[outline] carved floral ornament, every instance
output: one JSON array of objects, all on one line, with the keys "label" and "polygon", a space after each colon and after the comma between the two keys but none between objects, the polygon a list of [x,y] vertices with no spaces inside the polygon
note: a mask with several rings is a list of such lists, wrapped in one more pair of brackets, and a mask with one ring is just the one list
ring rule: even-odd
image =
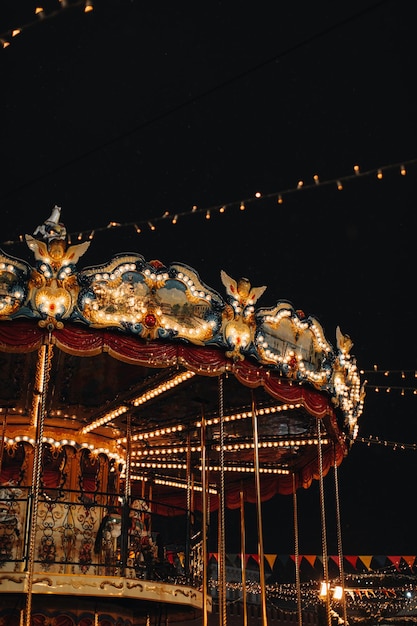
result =
[{"label": "carved floral ornament", "polygon": [[26,235],[26,243],[36,259],[33,266],[0,252],[0,320],[31,319],[53,330],[75,321],[91,328],[116,329],[144,341],[185,342],[197,346],[221,348],[232,364],[250,358],[299,383],[307,383],[331,396],[332,402],[342,410],[349,430],[355,436],[357,429],[357,421],[363,409],[364,392],[354,358],[350,353],[353,341],[336,328],[336,349],[328,342],[319,321],[294,307],[283,299],[270,308],[255,308],[256,302],[266,290],[265,286],[253,287],[247,278],[233,279],[222,269],[221,279],[226,291],[225,298],[202,282],[197,272],[187,265],[178,263],[166,265],[156,260],[147,262],[141,254],[118,255],[108,263],[78,271],[76,264],[89,247],[90,241],[74,245],[68,244],[65,226],[59,222],[60,208],[54,207],[51,216],[30,235]]}]

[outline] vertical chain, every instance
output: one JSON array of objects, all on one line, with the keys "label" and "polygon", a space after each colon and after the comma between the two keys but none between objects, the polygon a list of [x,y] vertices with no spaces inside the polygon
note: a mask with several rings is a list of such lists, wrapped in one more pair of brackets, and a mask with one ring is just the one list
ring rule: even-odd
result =
[{"label": "vertical chain", "polygon": [[330,594],[329,583],[328,564],[327,534],[325,508],[324,493],[323,468],[322,450],[321,427],[321,422],[319,418],[317,422],[318,440],[318,450],[319,472],[320,503],[321,517],[322,541],[323,568],[324,582],[326,586],[326,594],[325,598],[327,622],[328,626],[331,626]]},{"label": "vertical chain", "polygon": [[240,496],[240,512],[241,534],[241,570],[242,590],[243,612],[243,626],[247,626],[248,622],[247,599],[246,576],[246,546],[245,515],[245,510],[243,485],[241,485]]},{"label": "vertical chain", "polygon": [[47,345],[42,345],[38,352],[38,357],[35,389],[34,393],[36,397],[34,404],[34,418],[36,425],[36,437],[33,466],[33,476],[32,483],[30,528],[28,552],[28,580],[25,611],[25,622],[26,626],[30,626],[31,622],[33,581],[37,522],[40,488],[40,483],[42,468],[42,456],[43,438],[45,415],[46,395],[53,353],[53,348],[50,343]]},{"label": "vertical chain", "polygon": [[299,547],[299,539],[298,516],[298,508],[296,486],[295,478],[295,474],[293,472],[292,477],[293,503],[294,534],[295,564],[296,584],[297,604],[298,622],[299,626],[302,626],[302,618],[301,595],[300,572]]},{"label": "vertical chain", "polygon": [[125,488],[124,493],[126,502],[128,502],[131,495],[131,454],[132,440],[131,419],[131,415],[130,410],[127,415],[126,438],[126,456],[125,479]]},{"label": "vertical chain", "polygon": [[262,625],[267,626],[267,610],[266,595],[265,572],[263,538],[262,505],[260,478],[259,447],[257,411],[254,394],[252,390],[252,419],[253,435],[254,457],[255,482],[256,488],[257,516],[258,542],[258,549],[261,593],[262,617]]},{"label": "vertical chain", "polygon": [[203,602],[203,626],[208,626],[208,607],[207,603],[208,597],[208,573],[207,542],[208,514],[207,516],[208,507],[207,503],[208,497],[207,472],[206,449],[206,421],[203,409],[202,411],[201,426],[201,470],[202,474],[201,478],[202,486],[202,521],[203,561],[203,580],[202,584],[203,590],[202,596]]},{"label": "vertical chain", "polygon": [[347,608],[345,588],[345,581],[343,561],[343,550],[341,526],[340,501],[339,494],[338,469],[336,458],[336,452],[334,455],[334,468],[335,490],[336,513],[337,535],[337,539],[339,563],[339,568],[340,582],[342,589],[343,597],[342,595],[343,616],[344,624],[347,624]]},{"label": "vertical chain", "polygon": [[225,547],[225,480],[224,476],[225,472],[224,465],[224,392],[223,377],[219,376],[218,380],[219,398],[220,437],[220,494],[219,517],[219,584],[220,612],[221,618],[220,622],[221,626],[226,626],[227,622],[226,587],[225,554],[226,554]]}]

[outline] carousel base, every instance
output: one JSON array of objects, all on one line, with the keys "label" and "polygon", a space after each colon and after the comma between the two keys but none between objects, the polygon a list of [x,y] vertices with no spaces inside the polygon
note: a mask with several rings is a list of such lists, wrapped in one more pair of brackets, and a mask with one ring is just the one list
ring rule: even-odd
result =
[{"label": "carousel base", "polygon": [[[183,624],[201,620],[203,594],[191,587],[143,580],[127,579],[118,577],[80,576],[42,573],[33,577],[31,600],[32,626],[43,626],[47,624],[58,624],[64,626],[136,626],[155,623],[159,624],[170,623]],[[26,574],[9,574],[3,573],[0,577],[0,624],[11,626],[21,626],[27,605],[28,581]],[[211,611],[211,598],[208,598],[208,611]]]},{"label": "carousel base", "polygon": [[[31,614],[31,625],[36,626],[43,626],[47,624],[55,624],[61,626],[132,626],[143,626],[147,624],[175,624],[179,626],[202,622],[202,612],[189,607],[177,607],[165,604],[160,605],[151,603],[128,600],[116,600],[108,598],[83,598],[77,597],[70,599],[66,597],[50,595],[40,595],[33,598]],[[0,598],[0,623],[9,626],[22,626],[22,616],[25,606],[26,598],[21,595]]]}]

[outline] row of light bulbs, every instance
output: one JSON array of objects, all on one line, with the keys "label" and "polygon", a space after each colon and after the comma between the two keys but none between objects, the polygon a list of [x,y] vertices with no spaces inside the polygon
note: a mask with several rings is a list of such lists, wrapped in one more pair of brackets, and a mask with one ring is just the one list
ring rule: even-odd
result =
[{"label": "row of light bulbs", "polygon": [[25,30],[37,23],[37,21],[53,18],[64,9],[72,7],[83,7],[84,13],[89,13],[93,11],[94,7],[93,0],[83,0],[71,3],[66,0],[59,0],[60,9],[47,14],[43,6],[37,5],[34,10],[35,20],[23,26],[17,26],[0,35],[0,45],[3,49],[8,48],[11,44],[13,39],[19,35]]},{"label": "row of light bulbs", "polygon": [[[251,203],[271,199],[280,204],[284,203],[284,198],[294,193],[299,193],[303,190],[333,186],[339,191],[343,190],[346,183],[355,179],[374,176],[379,180],[384,179],[384,174],[390,171],[399,171],[402,178],[408,174],[408,167],[417,164],[417,158],[402,162],[391,164],[365,171],[361,171],[359,165],[353,165],[353,174],[325,181],[321,181],[318,175],[313,174],[313,184],[299,180],[295,186],[281,191],[267,194],[257,191],[253,196],[246,199],[201,209],[198,205],[193,205],[191,210],[177,211],[173,212],[165,211],[161,215],[142,221],[122,223],[116,220],[110,221],[106,226],[68,234],[68,241],[70,245],[72,240],[92,240],[98,232],[106,231],[110,229],[133,228],[137,234],[157,230],[156,224],[169,222],[175,226],[180,219],[200,214],[209,220],[214,213],[224,214],[227,209],[239,208],[242,213]],[[0,243],[1,247],[25,242],[25,234],[20,234],[17,241],[9,240]]]}]

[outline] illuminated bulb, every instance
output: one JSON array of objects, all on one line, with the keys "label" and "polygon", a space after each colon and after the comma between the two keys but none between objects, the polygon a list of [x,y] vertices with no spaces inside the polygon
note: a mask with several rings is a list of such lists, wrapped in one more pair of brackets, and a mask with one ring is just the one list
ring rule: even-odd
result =
[{"label": "illuminated bulb", "polygon": [[336,600],[341,600],[343,596],[343,588],[340,586],[335,586],[333,595],[333,599]]},{"label": "illuminated bulb", "polygon": [[84,12],[87,13],[93,11],[93,4],[92,0],[86,0],[85,9],[84,7]]},{"label": "illuminated bulb", "polygon": [[406,173],[406,169],[404,165],[401,165],[400,171],[401,175],[405,176],[407,172]]},{"label": "illuminated bulb", "polygon": [[278,204],[282,204],[283,203],[283,199],[281,194],[279,195],[278,196],[278,201],[277,199]]},{"label": "illuminated bulb", "polygon": [[225,211],[225,206],[222,206],[219,211],[221,212],[219,213],[224,213]]},{"label": "illuminated bulb", "polygon": [[172,220],[172,224],[176,225],[175,224],[177,223],[178,219],[178,215],[174,215],[173,219]]},{"label": "illuminated bulb", "polygon": [[353,167],[355,174],[357,174],[357,176],[360,172],[359,166],[358,165],[354,165],[354,169]]},{"label": "illuminated bulb", "polygon": [[302,180],[298,181],[297,185],[297,189],[300,189],[303,185],[304,184]]},{"label": "illuminated bulb", "polygon": [[383,177],[382,171],[380,168],[377,173],[377,177],[378,179],[382,179]]},{"label": "illuminated bulb", "polygon": [[313,177],[314,182],[317,184],[319,184],[319,177],[316,173]]},{"label": "illuminated bulb", "polygon": [[245,206],[243,202],[241,202],[240,206],[240,210],[243,211],[245,210]]},{"label": "illuminated bulb", "polygon": [[14,37],[21,33],[21,29],[17,28],[17,29],[12,30],[12,37]]},{"label": "illuminated bulb", "polygon": [[10,44],[11,43],[3,39],[0,39],[0,42],[3,49],[7,48]]},{"label": "illuminated bulb", "polygon": [[137,233],[140,234],[141,232],[141,230],[135,223],[134,227]]},{"label": "illuminated bulb", "polygon": [[261,193],[260,192],[256,192],[255,195],[256,198],[260,198],[261,197]]},{"label": "illuminated bulb", "polygon": [[208,221],[211,217],[210,210],[207,210],[206,215],[207,216],[205,216]]},{"label": "illuminated bulb", "polygon": [[342,181],[337,181],[337,189],[339,190],[343,190],[343,186],[341,182]]},{"label": "illuminated bulb", "polygon": [[320,596],[327,596],[328,588],[328,583],[324,582],[321,582],[320,591]]},{"label": "illuminated bulb", "polygon": [[156,229],[156,227],[149,221],[147,222],[150,229],[150,230],[155,231]]},{"label": "illuminated bulb", "polygon": [[35,10],[35,15],[37,15],[41,18],[45,17],[44,10],[42,7],[36,7]]},{"label": "illuminated bulb", "polygon": [[197,205],[193,205],[192,210],[192,212],[196,212],[197,210]]}]

